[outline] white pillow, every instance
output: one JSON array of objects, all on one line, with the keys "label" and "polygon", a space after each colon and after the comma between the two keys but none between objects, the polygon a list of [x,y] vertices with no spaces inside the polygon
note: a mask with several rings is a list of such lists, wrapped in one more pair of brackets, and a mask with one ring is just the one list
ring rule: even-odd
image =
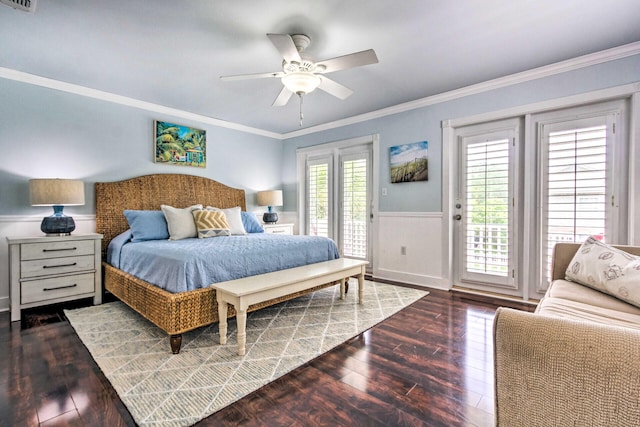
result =
[{"label": "white pillow", "polygon": [[636,306],[640,307],[640,257],[628,253],[601,242],[590,236],[576,252],[565,273],[566,279],[577,282],[615,297]]},{"label": "white pillow", "polygon": [[228,223],[230,227],[230,231],[232,235],[243,235],[247,234],[242,221],[241,211],[241,207],[237,206],[233,208],[224,209],[220,209],[215,207],[207,206],[206,210],[222,211],[225,215]]},{"label": "white pillow", "polygon": [[166,205],[161,205],[161,208],[165,216],[170,237],[168,238],[171,240],[178,240],[188,238],[197,237],[197,231],[192,212],[194,210],[202,209],[202,205],[200,204],[181,209]]}]

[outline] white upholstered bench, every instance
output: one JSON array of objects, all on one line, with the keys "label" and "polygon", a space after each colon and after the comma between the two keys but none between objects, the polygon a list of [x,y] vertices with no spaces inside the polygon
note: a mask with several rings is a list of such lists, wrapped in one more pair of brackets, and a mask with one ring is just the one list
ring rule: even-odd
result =
[{"label": "white upholstered bench", "polygon": [[238,352],[241,356],[245,354],[247,309],[250,305],[266,301],[315,287],[333,281],[340,282],[341,290],[341,300],[345,295],[345,282],[348,277],[357,276],[358,280],[358,301],[362,304],[364,283],[365,267],[368,263],[367,261],[339,258],[339,259],[312,264],[229,281],[212,284],[215,289],[219,313],[219,326],[220,344],[226,344],[227,338],[227,304],[232,304],[236,311]]}]

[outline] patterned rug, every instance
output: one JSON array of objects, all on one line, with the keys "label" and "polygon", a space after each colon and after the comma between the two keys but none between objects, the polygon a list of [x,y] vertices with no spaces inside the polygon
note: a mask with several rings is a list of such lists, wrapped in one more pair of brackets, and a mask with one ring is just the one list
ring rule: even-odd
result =
[{"label": "patterned rug", "polygon": [[352,286],[344,301],[339,299],[339,285],[248,314],[246,356],[237,356],[236,326],[235,318],[229,320],[228,341],[224,346],[219,345],[218,324],[184,334],[180,355],[170,354],[168,335],[119,301],[97,306],[65,311],[67,318],[138,424],[142,426],[189,426],[362,332],[428,294],[424,291],[365,281],[364,304],[357,304],[357,285]]}]

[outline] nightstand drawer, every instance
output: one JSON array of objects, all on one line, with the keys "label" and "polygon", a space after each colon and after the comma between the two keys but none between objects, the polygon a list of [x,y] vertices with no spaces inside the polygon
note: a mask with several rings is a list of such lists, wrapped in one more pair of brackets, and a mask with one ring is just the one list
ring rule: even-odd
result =
[{"label": "nightstand drawer", "polygon": [[91,271],[95,270],[95,261],[93,255],[85,255],[81,256],[40,259],[21,262],[21,278],[25,278],[76,272],[87,271]]},{"label": "nightstand drawer", "polygon": [[68,241],[60,241],[22,244],[20,258],[22,261],[27,260],[31,260],[53,258],[83,255],[94,255],[94,240],[70,240]]},{"label": "nightstand drawer", "polygon": [[293,235],[293,224],[265,224],[263,226],[265,233],[272,234],[280,234]]},{"label": "nightstand drawer", "polygon": [[22,281],[21,298],[21,304],[27,304],[40,301],[46,301],[58,298],[62,298],[80,294],[90,294],[94,293],[94,273],[88,273],[77,275],[67,276],[26,281]]}]

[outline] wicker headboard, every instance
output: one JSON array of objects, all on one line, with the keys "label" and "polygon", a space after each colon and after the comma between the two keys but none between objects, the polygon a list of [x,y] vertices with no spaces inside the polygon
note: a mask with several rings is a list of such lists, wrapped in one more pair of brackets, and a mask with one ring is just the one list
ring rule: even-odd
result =
[{"label": "wicker headboard", "polygon": [[176,207],[185,207],[196,204],[208,205],[220,208],[228,208],[239,206],[246,211],[245,190],[232,188],[208,178],[190,175],[174,174],[151,174],[114,182],[99,182],[95,183],[96,207],[96,231],[104,236],[102,243],[102,254],[104,258],[108,244],[115,236],[127,230],[128,224],[123,214],[124,209],[145,210],[159,210],[162,203]]}]

